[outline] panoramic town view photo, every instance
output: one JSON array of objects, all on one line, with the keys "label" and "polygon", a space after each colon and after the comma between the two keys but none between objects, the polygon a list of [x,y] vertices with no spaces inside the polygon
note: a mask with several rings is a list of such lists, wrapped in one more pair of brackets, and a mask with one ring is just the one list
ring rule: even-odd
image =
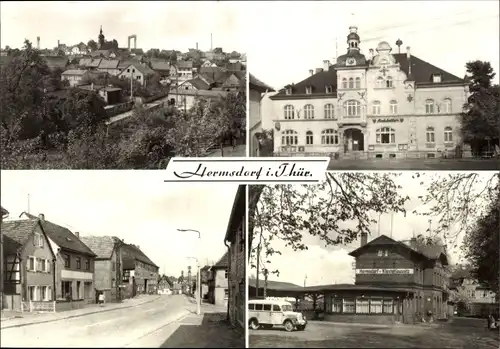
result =
[{"label": "panoramic town view photo", "polygon": [[245,187],[231,184],[194,185],[164,184],[159,171],[2,171],[1,194],[2,209],[1,240],[1,347],[138,347],[189,348],[198,347],[241,348],[245,347]]},{"label": "panoramic town view photo", "polygon": [[246,54],[242,52],[243,42],[237,24],[242,13],[234,10],[234,4],[211,2],[193,4],[182,2],[100,2],[98,12],[90,2],[16,2],[2,3],[2,26],[0,56],[0,92],[2,129],[1,160],[3,169],[164,169],[169,158],[176,156],[246,156]]},{"label": "panoramic town view photo", "polygon": [[249,254],[248,307],[249,347],[266,347],[439,348],[499,348],[499,303],[498,294],[500,186],[498,172],[405,172],[401,173],[359,172],[327,173],[325,180],[317,185],[291,185],[251,186],[249,190]]},{"label": "panoramic town view photo", "polygon": [[[329,170],[384,170],[389,169],[436,170],[499,170],[500,95],[499,84],[499,10],[497,4],[489,1],[403,2],[366,2],[293,2],[287,8],[285,17],[276,18],[275,13],[282,10],[281,3],[263,2],[248,10],[257,12],[263,33],[280,39],[253,41],[248,48],[251,57],[250,102],[250,153],[254,156],[327,156],[331,158]],[[282,28],[295,21],[302,23],[283,32]],[[296,46],[297,36],[311,38]],[[289,64],[287,69],[275,69],[284,60]]]}]

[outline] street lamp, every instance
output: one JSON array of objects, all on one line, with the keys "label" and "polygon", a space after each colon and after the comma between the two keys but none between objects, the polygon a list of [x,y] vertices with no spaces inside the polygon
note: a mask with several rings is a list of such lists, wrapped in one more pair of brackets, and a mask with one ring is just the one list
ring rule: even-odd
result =
[{"label": "street lamp", "polygon": [[197,294],[197,299],[196,297],[197,303],[197,315],[200,315],[201,313],[201,296],[199,290],[200,292],[200,284],[199,286],[200,280],[200,264],[198,258],[194,257],[185,257],[188,259],[193,259],[196,261],[197,265],[197,284],[196,286],[197,290],[195,291]]},{"label": "street lamp", "polygon": [[[197,315],[201,315],[201,275],[200,264],[197,258],[193,258],[197,260],[198,267],[197,274],[197,292]],[[177,229],[177,231],[182,232],[194,232],[198,234],[198,238],[201,243],[201,234],[198,230],[190,229]]]}]

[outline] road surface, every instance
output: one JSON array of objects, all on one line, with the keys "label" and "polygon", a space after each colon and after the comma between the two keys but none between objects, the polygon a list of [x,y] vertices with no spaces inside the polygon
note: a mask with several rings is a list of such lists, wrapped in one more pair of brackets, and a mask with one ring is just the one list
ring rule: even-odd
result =
[{"label": "road surface", "polygon": [[172,296],[163,296],[154,301],[134,307],[93,314],[47,323],[2,329],[0,343],[2,347],[124,347],[134,343],[140,344],[140,338],[147,338],[149,334],[178,321],[195,311],[196,306],[183,295],[174,295]]},{"label": "road surface", "polygon": [[348,348],[448,348],[458,349],[462,348],[495,349],[499,348],[498,332],[486,331],[486,323],[484,319],[455,319],[450,323],[421,324],[413,325],[395,325],[391,326],[311,321],[304,331],[287,332],[283,330],[250,330],[249,337],[249,347],[266,348]]}]

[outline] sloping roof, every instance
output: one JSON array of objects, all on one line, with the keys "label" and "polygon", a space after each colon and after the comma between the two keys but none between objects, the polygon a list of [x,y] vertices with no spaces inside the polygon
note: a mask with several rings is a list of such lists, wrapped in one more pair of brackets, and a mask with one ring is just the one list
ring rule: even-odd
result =
[{"label": "sloping roof", "polygon": [[110,60],[102,59],[99,65],[99,68],[102,69],[117,69],[119,62],[119,60]]},{"label": "sloping roof", "polygon": [[63,72],[62,75],[83,75],[87,72],[85,70],[75,69],[71,69]]},{"label": "sloping roof", "polygon": [[233,241],[236,232],[241,223],[245,219],[246,203],[246,189],[245,185],[239,185],[236,193],[232,208],[227,227],[225,237],[225,241]]},{"label": "sloping roof", "polygon": [[126,69],[132,66],[140,72],[145,75],[151,75],[155,73],[152,69],[145,65],[138,62],[136,62],[129,65],[122,69],[122,72]]},{"label": "sloping roof", "polygon": [[124,69],[133,64],[137,63],[137,61],[131,60],[120,60],[118,66],[119,69]]},{"label": "sloping roof", "polygon": [[[153,266],[158,267],[150,258],[146,256],[146,255],[140,248],[135,245],[131,244],[125,244],[123,248],[124,254],[123,259],[124,257],[124,269],[125,267],[125,263],[130,263],[130,261],[134,259],[139,261]],[[130,269],[132,268],[127,268]]]},{"label": "sloping roof", "polygon": [[429,258],[420,252],[411,248],[411,247],[403,243],[404,242],[397,241],[385,235],[381,235],[376,238],[368,242],[364,245],[350,252],[349,255],[355,257],[361,254],[367,248],[374,245],[385,245],[390,244],[402,247],[407,250],[411,253],[414,253],[426,258]]},{"label": "sloping roof", "polygon": [[[410,63],[411,61],[411,77],[418,86],[438,86],[452,84],[466,84],[465,80],[451,74],[411,54]],[[328,71],[322,70],[293,85],[289,85],[292,89],[292,95],[306,95],[306,86],[312,86],[312,94],[320,95],[325,94],[325,86],[332,86],[333,90],[332,97],[336,97],[337,89],[337,82],[336,65],[331,65]],[[397,63],[399,63],[402,71],[408,76],[409,70],[408,58],[406,53],[393,54]],[[288,97],[284,89],[270,99],[278,99]],[[442,74],[441,82],[435,84],[432,79],[432,74]]]},{"label": "sloping roof", "polygon": [[193,62],[191,61],[178,61],[176,64],[176,65],[178,68],[189,69],[193,67]]},{"label": "sloping roof", "polygon": [[[267,283],[267,288],[270,289],[276,290],[291,289],[303,289],[303,287],[292,283],[276,281],[268,280]],[[256,287],[256,279],[248,279],[248,285],[252,287]],[[259,288],[263,288],[264,286],[264,280],[260,280],[259,284]]]},{"label": "sloping roof", "polygon": [[221,269],[228,268],[229,266],[229,256],[228,251],[226,251],[219,261],[211,267],[213,268],[211,269]]},{"label": "sloping roof", "polygon": [[92,58],[83,58],[79,60],[79,65],[82,66],[87,66],[92,62]]},{"label": "sloping roof", "polygon": [[68,57],[62,56],[46,56],[44,57],[43,57],[47,65],[50,69],[54,69],[59,68],[64,69],[67,65],[69,61]]},{"label": "sloping roof", "polygon": [[[67,228],[63,227],[44,219],[44,221],[40,220],[40,222],[46,235],[57,244],[60,248],[79,253],[85,254],[91,256],[95,256],[95,253],[91,250],[75,235]],[[35,216],[25,212],[24,213],[29,219],[38,220],[40,219]]]},{"label": "sloping roof", "polygon": [[9,213],[6,209],[0,206],[1,208],[1,212],[2,216],[3,216]]},{"label": "sloping roof", "polygon": [[2,222],[1,228],[3,236],[10,238],[9,249],[8,253],[14,253],[25,245],[38,224],[39,224],[37,220],[26,219],[24,220],[20,220],[6,221]]},{"label": "sloping roof", "polygon": [[169,71],[170,69],[170,63],[165,61],[158,61],[152,60],[151,63],[151,67],[153,70],[164,71]]},{"label": "sloping roof", "polygon": [[245,67],[239,62],[235,62],[237,63],[229,63],[226,65],[226,69],[229,71],[239,71],[244,70]]},{"label": "sloping roof", "polygon": [[218,98],[227,96],[227,92],[226,91],[216,90],[185,90],[179,89],[177,92],[175,88],[173,90],[172,88],[169,94],[174,95],[186,95],[191,96],[208,97],[206,98],[213,97]]},{"label": "sloping roof", "polygon": [[92,68],[97,68],[99,66],[102,59],[100,58],[96,59],[93,59],[87,66],[87,67]]},{"label": "sloping roof", "polygon": [[188,80],[187,82],[193,85],[196,89],[201,90],[208,90],[210,86],[206,82],[199,78],[195,78],[195,79]]},{"label": "sloping roof", "polygon": [[82,242],[90,248],[96,255],[98,259],[110,259],[112,255],[115,248],[118,239],[110,236],[83,236],[81,238]]},{"label": "sloping roof", "polygon": [[249,87],[251,90],[255,90],[262,93],[267,91],[268,92],[274,92],[275,90],[271,87],[258,79],[253,75],[249,73]]}]

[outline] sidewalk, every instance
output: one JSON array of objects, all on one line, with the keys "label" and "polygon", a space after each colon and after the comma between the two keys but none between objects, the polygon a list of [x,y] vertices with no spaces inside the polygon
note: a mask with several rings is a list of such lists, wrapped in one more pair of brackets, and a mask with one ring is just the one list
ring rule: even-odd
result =
[{"label": "sidewalk", "polygon": [[120,303],[108,303],[102,307],[96,304],[90,307],[85,308],[52,313],[22,313],[18,312],[14,314],[9,311],[2,311],[1,322],[1,329],[15,327],[19,327],[42,323],[57,321],[77,317],[93,314],[101,312],[106,312],[120,309],[129,308],[152,302],[160,298],[162,296],[154,295],[140,295],[139,297],[124,300]]}]

